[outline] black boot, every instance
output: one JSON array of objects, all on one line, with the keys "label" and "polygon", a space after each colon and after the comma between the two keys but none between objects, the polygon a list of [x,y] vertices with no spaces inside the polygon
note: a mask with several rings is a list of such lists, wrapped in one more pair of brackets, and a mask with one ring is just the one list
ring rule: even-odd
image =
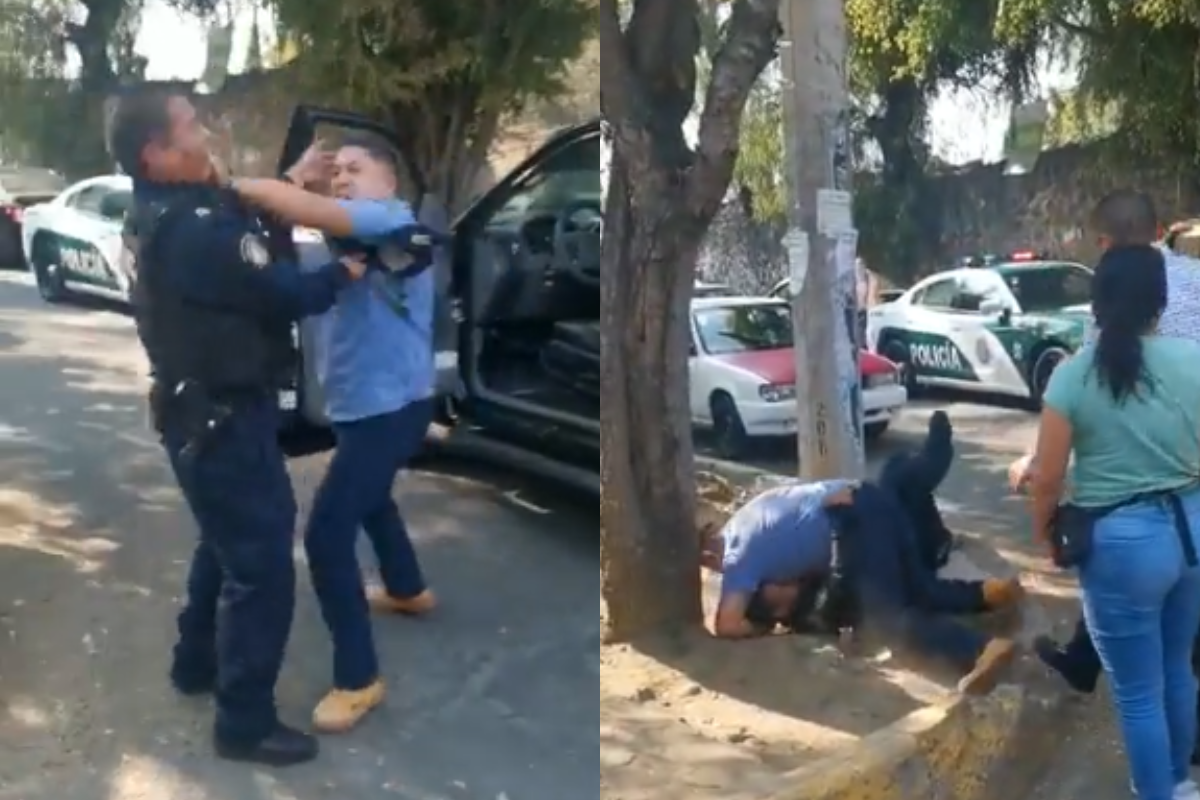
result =
[{"label": "black boot", "polygon": [[235,761],[256,763],[268,766],[281,767],[304,763],[314,760],[319,752],[319,745],[315,737],[292,728],[277,722],[274,730],[264,738],[253,744],[225,741],[220,736],[213,737],[217,755],[224,759]]},{"label": "black boot", "polygon": [[1092,694],[1096,689],[1098,681],[1098,672],[1083,665],[1053,639],[1047,636],[1041,636],[1034,640],[1034,649],[1039,659],[1048,667],[1062,677],[1073,690],[1086,694]]}]

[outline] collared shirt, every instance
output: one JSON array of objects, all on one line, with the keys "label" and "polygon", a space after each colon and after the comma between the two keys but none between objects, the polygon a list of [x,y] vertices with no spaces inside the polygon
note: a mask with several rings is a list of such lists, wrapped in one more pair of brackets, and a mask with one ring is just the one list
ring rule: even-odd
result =
[{"label": "collared shirt", "polygon": [[[432,396],[435,382],[433,327],[435,284],[431,268],[408,279],[389,274],[379,265],[374,265],[364,278],[340,293],[335,307],[324,320],[326,345],[319,367],[329,417],[332,422],[349,422],[389,413]],[[354,238],[368,245],[379,245],[389,234],[416,223],[410,207],[400,200],[343,200],[342,204],[351,214]]]},{"label": "collared shirt", "polygon": [[1159,249],[1164,253],[1168,291],[1168,304],[1159,325],[1159,335],[1200,341],[1200,259],[1176,253],[1160,245]]},{"label": "collared shirt", "polygon": [[724,542],[721,595],[751,594],[766,582],[785,582],[828,570],[831,558],[832,524],[822,504],[826,497],[852,482],[840,481],[788,484],[762,492],[737,511],[727,523],[720,534]]}]

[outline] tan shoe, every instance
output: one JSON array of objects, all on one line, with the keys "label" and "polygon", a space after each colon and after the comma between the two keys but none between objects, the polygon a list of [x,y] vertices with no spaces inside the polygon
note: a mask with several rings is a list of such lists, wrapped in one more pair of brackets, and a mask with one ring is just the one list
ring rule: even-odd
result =
[{"label": "tan shoe", "polygon": [[374,586],[367,589],[367,599],[372,610],[378,613],[399,614],[410,616],[418,616],[426,614],[436,609],[436,598],[432,591],[427,589],[415,596],[408,598],[395,597],[388,594],[385,588],[380,586]]},{"label": "tan shoe", "polygon": [[385,686],[382,680],[377,680],[362,690],[347,690],[335,689],[328,693],[317,705],[313,714],[313,725],[315,730],[321,733],[343,733],[353,728],[373,709],[382,703],[386,694]]},{"label": "tan shoe", "polygon": [[1017,655],[1017,644],[1011,639],[996,638],[989,641],[976,661],[972,670],[958,682],[958,690],[963,694],[979,696],[989,694],[997,685]]},{"label": "tan shoe", "polygon": [[1025,591],[1017,577],[1007,579],[987,579],[982,582],[982,593],[987,610],[992,611],[1010,609],[1021,604],[1025,598]]}]

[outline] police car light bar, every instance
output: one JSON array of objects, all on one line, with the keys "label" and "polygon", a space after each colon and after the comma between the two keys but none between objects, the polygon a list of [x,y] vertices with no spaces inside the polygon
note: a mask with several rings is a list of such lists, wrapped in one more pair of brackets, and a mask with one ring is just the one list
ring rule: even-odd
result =
[{"label": "police car light bar", "polygon": [[1025,250],[1012,253],[1010,257],[1012,261],[1017,262],[1033,261],[1037,259],[1037,253],[1030,250]]}]

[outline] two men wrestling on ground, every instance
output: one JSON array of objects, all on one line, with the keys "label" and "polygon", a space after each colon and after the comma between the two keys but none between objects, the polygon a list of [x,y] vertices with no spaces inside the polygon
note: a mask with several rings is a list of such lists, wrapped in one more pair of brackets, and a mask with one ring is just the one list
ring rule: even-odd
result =
[{"label": "two men wrestling on ground", "polygon": [[946,415],[938,411],[931,420],[928,437],[920,452],[893,457],[876,482],[835,481],[790,484],[764,491],[725,520],[708,513],[705,526],[704,565],[721,574],[721,593],[712,628],[718,637],[743,638],[765,635],[781,625],[796,632],[832,633],[862,627],[917,655],[949,663],[963,675],[958,688],[966,694],[985,694],[994,687],[1017,652],[1013,640],[990,637],[950,617],[1016,608],[1024,597],[1020,584],[1014,580],[959,581],[938,579],[937,570],[948,556],[949,534],[937,510],[933,494],[947,473],[953,458],[952,430]]}]

